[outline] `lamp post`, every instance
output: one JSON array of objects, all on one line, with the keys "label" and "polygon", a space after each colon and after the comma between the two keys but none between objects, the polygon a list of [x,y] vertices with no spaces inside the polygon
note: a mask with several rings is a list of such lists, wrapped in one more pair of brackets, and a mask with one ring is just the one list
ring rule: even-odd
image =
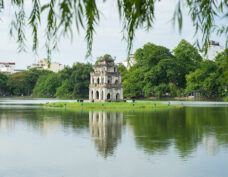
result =
[{"label": "lamp post", "polygon": [[168,110],[169,108],[169,107],[171,103],[169,101],[168,103]]}]

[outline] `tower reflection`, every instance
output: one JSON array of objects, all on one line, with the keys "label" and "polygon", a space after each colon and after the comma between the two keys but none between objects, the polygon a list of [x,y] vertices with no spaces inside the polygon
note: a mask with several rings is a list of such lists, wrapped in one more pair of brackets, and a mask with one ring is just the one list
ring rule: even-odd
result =
[{"label": "tower reflection", "polygon": [[104,157],[112,156],[114,153],[115,148],[116,148],[118,143],[121,139],[122,128],[123,120],[123,113],[121,112],[105,112],[101,111],[99,112],[95,112],[91,111],[90,113],[89,111],[89,119],[90,131],[91,137],[93,137],[97,151]]}]

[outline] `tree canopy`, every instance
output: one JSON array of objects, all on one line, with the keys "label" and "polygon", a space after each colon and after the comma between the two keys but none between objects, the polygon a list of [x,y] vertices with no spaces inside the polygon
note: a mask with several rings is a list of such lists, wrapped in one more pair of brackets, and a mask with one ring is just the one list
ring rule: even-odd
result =
[{"label": "tree canopy", "polygon": [[87,98],[88,96],[89,90],[90,76],[90,72],[92,72],[92,65],[88,63],[88,64],[79,63],[75,63],[72,68],[68,67],[66,68],[60,72],[61,82],[62,80],[62,84],[61,86],[57,88],[55,96],[61,98]]},{"label": "tree canopy", "polygon": [[0,96],[25,96],[44,97],[49,98],[47,97],[69,98],[67,99],[82,98],[88,98],[89,87],[90,79],[90,73],[93,69],[91,64],[76,63],[71,67],[66,67],[61,71],[57,73],[47,70],[34,69],[30,69],[26,71],[15,73],[11,75],[5,75],[0,72]]},{"label": "tree canopy", "polygon": [[173,51],[176,58],[176,60],[178,64],[178,72],[175,73],[179,75],[178,85],[183,88],[185,88],[186,82],[185,75],[199,67],[200,63],[202,60],[202,58],[198,52],[198,50],[185,40],[182,40],[178,45]]},{"label": "tree canopy", "polygon": [[227,78],[227,49],[223,52],[218,54],[215,59],[215,61],[208,61],[210,60],[203,61],[197,49],[192,45],[183,39],[176,47],[173,52],[162,46],[158,46],[154,44],[150,43],[145,44],[143,47],[136,50],[135,55],[136,64],[127,71],[121,66],[119,67],[122,71],[122,76],[124,91],[124,96],[129,98],[154,96],[159,97],[168,95],[173,97],[188,94],[194,91],[199,91],[203,97],[224,97],[227,93],[225,88],[228,83]]},{"label": "tree canopy", "polygon": [[15,73],[9,76],[7,82],[5,92],[6,93],[10,95],[20,96],[22,95],[26,96],[27,95],[31,95],[39,77],[42,75],[45,75],[52,72],[49,71],[47,70],[29,69],[31,70],[23,71],[24,72]]},{"label": "tree canopy", "polygon": [[186,76],[187,83],[186,88],[186,93],[196,90],[200,92],[203,96],[210,97],[214,96],[219,97],[225,96],[227,94],[225,90],[225,87],[228,83],[226,79],[224,70],[226,69],[227,71],[226,65],[225,67],[227,57],[225,52],[222,52],[217,55],[215,59],[215,62],[207,60],[201,62],[199,68],[187,75]]},{"label": "tree canopy", "polygon": [[56,92],[56,90],[60,85],[61,87],[61,83],[59,74],[53,73],[49,73],[48,75],[44,75],[40,76],[35,87],[33,91],[33,96],[42,97],[54,97]]},{"label": "tree canopy", "polygon": [[[153,96],[159,97],[168,96],[174,97],[188,95],[196,91],[200,93],[201,96],[210,98],[214,97],[219,98],[228,97],[228,93],[227,89],[228,83],[228,72],[227,49],[217,55],[213,61],[207,60],[203,60],[196,49],[186,41],[182,40],[172,52],[168,48],[150,43],[145,44],[143,47],[136,50],[135,55],[136,63],[128,69],[122,64],[118,64],[118,72],[121,72],[124,95],[125,98],[147,98]],[[90,78],[90,72],[93,71],[93,65],[89,63],[76,63],[71,67],[67,66],[61,71],[57,73],[45,70],[32,69],[10,75],[4,75],[0,73],[0,96],[8,95],[13,96],[22,96],[51,97],[74,99],[87,99],[88,97]],[[110,55],[105,55],[106,57],[110,57]]]},{"label": "tree canopy", "polygon": [[[152,95],[152,93],[159,97],[169,92],[173,96],[179,95],[180,89],[185,89],[185,75],[189,73],[190,71],[194,71],[197,67],[199,62],[202,60],[196,49],[190,44],[186,41],[182,40],[179,44],[175,49],[173,55],[171,51],[165,47],[156,45],[151,43],[146,43],[143,47],[136,50],[135,55],[136,64],[130,68],[129,72],[123,73],[123,77],[124,95],[127,97],[147,97]],[[193,49],[192,53],[190,51]]]},{"label": "tree canopy", "polygon": [[72,99],[77,98],[88,98],[89,87],[90,79],[90,73],[92,70],[92,65],[90,64],[76,63],[71,67],[65,67],[64,70],[63,70],[58,73],[50,73],[47,75],[39,77],[39,78],[35,87],[33,90],[33,96],[42,97],[49,97],[68,98]]},{"label": "tree canopy", "polygon": [[0,74],[0,95],[4,95],[2,94],[6,93],[7,89],[7,80],[8,80],[7,76],[1,73]]},{"label": "tree canopy", "polygon": [[[58,47],[57,46],[59,39],[67,35],[73,36],[74,32],[73,27],[75,25],[78,32],[82,28],[86,33],[85,38],[87,42],[87,56],[91,55],[93,41],[93,37],[95,30],[95,25],[99,24],[101,12],[98,8],[98,3],[104,3],[108,0],[101,1],[91,0],[50,0],[46,1],[36,0],[31,0],[32,4],[32,8],[29,12],[25,11],[25,0],[12,0],[8,3],[14,7],[9,9],[14,11],[15,16],[11,24],[11,34],[16,32],[18,47],[19,45],[19,52],[25,50],[25,43],[26,39],[25,28],[32,28],[33,44],[32,50],[36,52],[38,45],[38,31],[42,20],[41,15],[45,16],[44,20],[46,23],[46,46],[48,58],[49,60],[52,50]],[[228,27],[225,25],[217,24],[215,18],[223,18],[227,19],[228,15],[227,10],[228,5],[226,0],[220,0],[219,2],[216,0],[177,0],[176,9],[173,14],[173,23],[177,22],[180,32],[182,28],[183,20],[182,11],[187,11],[193,23],[195,29],[195,33],[201,32],[203,34],[200,41],[206,49],[212,32],[216,31],[218,35],[223,35],[227,36],[228,32]],[[118,11],[122,25],[123,36],[127,43],[128,52],[130,52],[135,35],[135,31],[140,28],[149,30],[152,29],[155,19],[155,12],[157,3],[162,0],[116,0],[118,7]],[[4,11],[5,0],[0,0],[0,11]],[[228,37],[226,41],[228,42]]]}]

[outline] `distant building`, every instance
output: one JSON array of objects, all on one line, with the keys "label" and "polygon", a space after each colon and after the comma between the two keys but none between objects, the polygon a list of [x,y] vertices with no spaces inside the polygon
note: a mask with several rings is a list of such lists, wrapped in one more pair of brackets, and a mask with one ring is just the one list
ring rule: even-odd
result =
[{"label": "distant building", "polygon": [[95,64],[94,72],[90,72],[90,76],[89,97],[90,101],[119,101],[123,100],[123,90],[121,78],[121,73],[117,71],[117,65],[115,65],[114,60],[110,57],[104,57],[100,59],[99,59],[96,65]]},{"label": "distant building", "polygon": [[127,69],[127,70],[131,69],[129,68],[136,64],[136,62],[134,54],[130,54],[129,59],[130,60],[125,60],[123,63],[123,64]]},{"label": "distant building", "polygon": [[7,75],[12,74],[14,73],[14,69],[15,63],[9,62],[8,63],[4,62],[0,62],[0,72]]},{"label": "distant building", "polygon": [[224,50],[225,49],[221,46],[220,46],[219,42],[214,41],[210,41],[210,43],[208,47],[208,50],[206,56],[203,56],[203,58],[213,61],[214,61],[216,56],[218,55],[216,54],[223,52]]},{"label": "distant building", "polygon": [[48,59],[42,59],[44,60],[40,60],[36,63],[34,63],[26,68],[30,69],[35,68],[39,69],[43,69],[55,72],[58,72],[64,69],[64,66],[62,64],[54,62],[52,62],[49,64],[47,60]]}]

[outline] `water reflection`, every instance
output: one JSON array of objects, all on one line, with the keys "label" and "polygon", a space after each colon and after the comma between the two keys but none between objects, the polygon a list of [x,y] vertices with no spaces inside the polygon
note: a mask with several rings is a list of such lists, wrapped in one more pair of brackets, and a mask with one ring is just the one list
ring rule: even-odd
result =
[{"label": "water reflection", "polygon": [[216,155],[218,153],[219,149],[218,142],[215,136],[213,135],[208,135],[210,136],[205,136],[203,139],[203,143],[206,150],[209,156],[210,155]]},{"label": "water reflection", "polygon": [[47,109],[25,108],[21,108],[13,109],[9,108],[0,109],[0,132],[4,131],[8,133],[12,133],[18,128],[21,126],[24,127],[25,130],[29,132],[34,132],[34,133],[38,132],[40,135],[45,136],[49,133],[62,132],[69,133],[74,132],[76,133],[83,130],[88,129],[88,118],[89,114],[87,113],[75,112],[69,112],[62,110]]},{"label": "water reflection", "polygon": [[89,119],[90,133],[93,138],[94,138],[94,141],[96,148],[100,154],[104,157],[112,156],[116,147],[118,143],[121,139],[122,128],[123,120],[123,113],[121,112],[102,112],[104,111],[96,112],[90,111],[89,114]]},{"label": "water reflection", "polygon": [[[71,135],[77,137],[81,137],[83,133],[90,140],[92,136],[92,141],[95,145],[95,149],[101,156],[105,158],[113,155],[117,147],[120,143],[123,135],[133,138],[137,149],[148,154],[153,155],[158,153],[163,154],[168,153],[170,148],[174,148],[179,157],[186,159],[199,149],[203,148],[209,155],[215,156],[223,148],[228,149],[228,107],[207,107],[201,108],[191,107],[187,107],[183,109],[171,109],[168,111],[140,111],[136,110],[134,113],[130,112],[107,112],[99,111],[81,112],[73,111],[73,112],[61,110],[33,108],[24,107],[19,109],[3,108],[0,109],[0,135],[5,132],[15,134],[20,130],[27,132],[37,133],[42,136],[46,136],[50,134],[64,133],[66,135]],[[121,130],[126,126],[127,135]]]},{"label": "water reflection", "polygon": [[228,142],[228,109],[224,107],[218,108],[195,108],[187,107],[183,109],[174,109],[169,111],[151,112],[136,112],[134,117],[128,118],[126,124],[133,130],[136,144],[138,148],[151,155],[158,153],[166,154],[169,150],[170,147],[174,147],[180,157],[185,159],[191,156],[201,146],[206,150],[209,155],[215,155],[219,150],[221,146],[227,148]]},{"label": "water reflection", "polygon": [[200,173],[204,177],[214,177],[215,176],[224,177],[228,176],[226,172],[228,160],[228,111],[227,107],[188,107],[181,109],[160,110],[142,111],[138,110],[126,112],[115,112],[89,111],[81,112],[58,109],[46,109],[23,106],[15,107],[0,107],[0,176],[36,177],[39,176],[65,176],[69,177],[80,176],[91,177],[108,176],[112,177],[116,176],[135,177],[141,176],[145,177],[156,176],[173,176],[177,177],[188,176],[196,176],[196,173]]}]

